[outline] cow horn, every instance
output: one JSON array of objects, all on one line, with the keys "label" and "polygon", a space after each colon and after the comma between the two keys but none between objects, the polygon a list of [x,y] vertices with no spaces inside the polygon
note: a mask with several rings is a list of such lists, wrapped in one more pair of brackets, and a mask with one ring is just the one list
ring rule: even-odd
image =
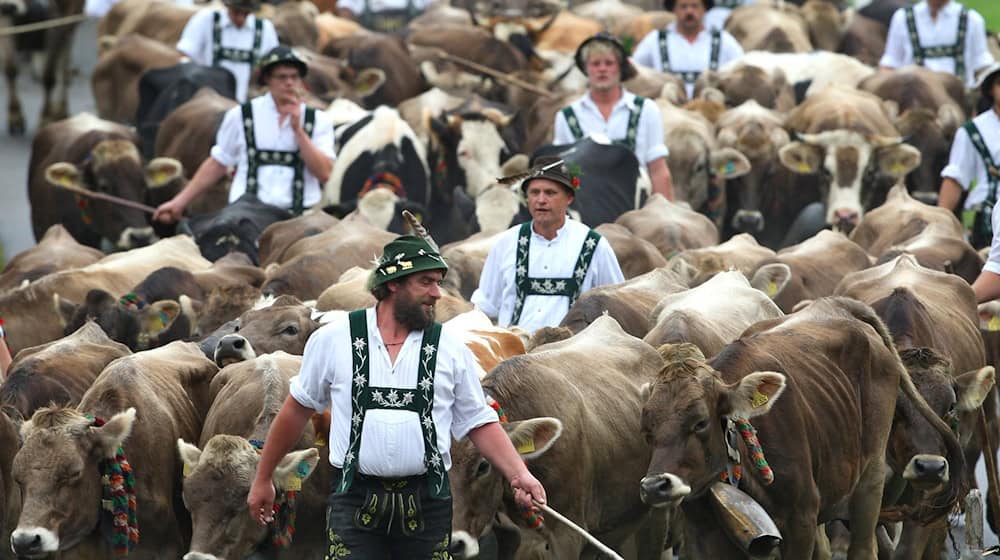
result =
[{"label": "cow horn", "polygon": [[408,210],[403,210],[402,213],[403,217],[407,220],[411,227],[417,235],[427,242],[430,247],[436,252],[440,253],[440,249],[427,230],[416,217]]},{"label": "cow horn", "polygon": [[876,148],[883,148],[898,145],[905,141],[904,137],[896,136],[889,137],[878,135],[873,135],[869,138],[869,142]]},{"label": "cow horn", "polygon": [[806,134],[793,131],[793,136],[796,141],[805,142],[803,143],[815,144],[819,143],[818,135],[814,134]]}]

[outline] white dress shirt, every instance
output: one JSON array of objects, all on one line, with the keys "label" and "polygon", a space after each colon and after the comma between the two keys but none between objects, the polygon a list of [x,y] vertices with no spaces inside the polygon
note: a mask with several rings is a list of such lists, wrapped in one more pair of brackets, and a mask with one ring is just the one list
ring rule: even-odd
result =
[{"label": "white dress shirt", "polygon": [[[961,126],[957,131],[952,145],[948,165],[941,171],[941,177],[954,179],[964,190],[968,191],[975,180],[975,186],[966,199],[964,208],[968,210],[986,199],[989,186],[989,179],[986,166],[982,158],[973,145],[965,128]],[[980,132],[994,162],[1000,163],[1000,117],[992,108],[973,118],[973,122]]]},{"label": "white dress shirt", "polygon": [[[520,224],[504,232],[489,253],[482,272],[479,285],[470,301],[488,316],[497,320],[501,327],[511,326],[517,292],[515,281],[516,251]],[[553,240],[547,240],[532,229],[528,258],[528,277],[571,278],[582,247],[590,228],[579,222],[568,219]],[[564,296],[526,295],[518,325],[530,332],[546,326],[558,326],[569,310],[569,298]],[[624,282],[624,278],[615,254],[607,240],[602,237],[594,253],[587,273],[581,285],[580,295],[593,287]]]},{"label": "white dress shirt", "polygon": [[[221,45],[227,48],[249,50],[253,47],[256,22],[256,16],[250,13],[242,27],[236,27],[225,8],[203,9],[193,15],[184,28],[176,48],[188,56],[195,63],[206,66],[213,65],[213,39],[214,13],[220,13],[221,35]],[[236,86],[236,99],[241,103],[246,101],[249,84],[254,70],[249,63],[221,60],[219,65],[234,74]],[[267,19],[263,20],[260,47],[256,54],[258,60],[264,55],[279,44],[276,32],[272,23]]]},{"label": "white dress shirt", "polygon": [[[630,115],[634,107],[635,94],[622,88],[622,96],[613,108],[609,119],[605,120],[597,106],[588,93],[570,105],[576,116],[580,127],[585,136],[600,133],[612,140],[625,140]],[[635,147],[634,151],[640,163],[646,164],[668,155],[668,150],[665,144],[662,120],[660,110],[652,100],[648,99],[643,103],[637,127]],[[555,117],[553,144],[569,144],[576,141],[563,113],[559,111]]]},{"label": "white dress shirt", "polygon": [[[353,368],[349,319],[345,316],[321,327],[307,341],[299,375],[290,380],[290,395],[302,405],[320,413],[330,407],[329,460],[334,467],[341,468],[349,446],[352,411],[351,395]],[[463,439],[471,429],[499,420],[496,412],[486,404],[472,354],[448,326],[444,325],[437,350],[432,416],[436,427],[437,445],[447,470],[451,467],[450,447],[452,438]],[[396,478],[424,474],[424,440],[418,413],[403,410],[371,409],[366,412],[362,431],[358,467],[362,474],[380,477]],[[372,386],[408,389],[416,387],[423,330],[409,333],[393,365],[379,332],[374,307],[367,310],[369,353],[369,379]]]},{"label": "white dress shirt", "polygon": [[[232,181],[229,193],[229,201],[233,202],[246,192],[248,164],[246,143],[241,106],[235,106],[227,111],[217,132],[216,143],[211,150],[211,157],[226,167],[236,167],[237,171]],[[254,124],[254,135],[258,149],[267,150],[297,151],[298,147],[291,124],[288,119],[279,126],[279,115],[273,96],[269,93],[251,100]],[[284,208],[292,207],[292,184],[295,169],[286,166],[260,165],[258,169],[258,198],[265,203]],[[312,134],[313,144],[333,162],[335,158],[333,124],[327,112],[316,110],[315,115],[315,124]],[[321,196],[321,184],[304,163],[304,185],[303,203],[306,208],[317,203]],[[304,122],[306,110],[305,104],[300,104],[300,122]]]},{"label": "white dress shirt", "polygon": [[992,210],[991,218],[992,230],[994,233],[987,261],[982,270],[996,274],[1000,274],[1000,235],[996,234],[1000,231],[1000,200]]},{"label": "white dress shirt", "polygon": [[[913,6],[915,24],[922,47],[949,46],[956,42],[960,16],[963,6],[956,2],[948,2],[939,12],[936,19],[932,19],[926,1],[922,1]],[[965,76],[958,76],[970,87],[975,84],[975,71],[993,63],[993,58],[987,45],[984,18],[977,12],[969,8],[966,32],[965,55]],[[914,63],[913,51],[907,27],[905,10],[901,7],[893,15],[890,23],[885,52],[879,63],[881,66],[897,68]],[[955,60],[951,57],[925,58],[924,64],[928,69],[955,74]]]},{"label": "white dress shirt", "polygon": [[[372,12],[377,12],[389,10],[399,10],[407,8],[408,4],[408,0],[366,0],[338,0],[337,4],[337,8],[344,8],[349,10],[358,17],[365,11],[366,3]],[[412,0],[413,6],[417,11],[423,11],[434,0]]]},{"label": "white dress shirt", "polygon": [[[690,43],[677,31],[675,22],[667,26],[667,46],[671,71],[702,72],[708,69],[710,64],[712,37],[712,29],[707,26],[698,35],[694,43]],[[643,38],[631,56],[634,62],[658,71],[664,71],[659,42],[659,30],[653,30]],[[719,68],[734,60],[741,58],[744,52],[737,40],[726,31],[721,31],[718,64]],[[684,84],[689,98],[693,96],[694,84]]]}]

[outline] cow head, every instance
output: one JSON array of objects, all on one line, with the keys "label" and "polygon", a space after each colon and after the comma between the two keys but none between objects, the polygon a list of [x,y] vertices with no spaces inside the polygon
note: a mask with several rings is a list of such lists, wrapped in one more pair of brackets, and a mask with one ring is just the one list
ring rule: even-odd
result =
[{"label": "cow head", "polygon": [[965,120],[962,110],[956,104],[949,103],[941,105],[936,111],[922,108],[912,109],[901,114],[893,123],[906,142],[921,153],[920,165],[906,177],[906,185],[911,192],[936,192],[940,182],[940,172],[947,165],[953,138],[957,129]]},{"label": "cow head", "polygon": [[257,355],[270,353],[281,350],[294,355],[302,355],[308,339],[320,324],[312,318],[312,309],[304,305],[294,296],[281,296],[269,301],[270,305],[252,309],[242,314],[233,328],[233,333],[220,338],[214,353],[215,362],[222,367],[231,363],[253,358]]},{"label": "cow head", "polygon": [[[55,185],[63,185],[110,195],[136,202],[145,202],[149,189],[163,189],[178,188],[183,179],[182,166],[178,161],[170,158],[158,158],[144,168],[138,149],[130,139],[105,139],[94,145],[85,161],[79,165],[67,162],[53,163],[45,171],[46,180]],[[145,214],[139,210],[113,204],[97,199],[86,197],[77,197],[83,223],[114,244],[117,249],[126,250],[148,245],[157,240]]]},{"label": "cow head", "polygon": [[[265,543],[270,530],[247,514],[246,502],[259,460],[259,453],[245,438],[229,435],[215,435],[208,441],[203,450],[180,439],[177,440],[178,453],[184,465],[183,500],[192,517],[193,529],[190,551],[184,558],[188,560],[235,558],[244,558]],[[301,488],[301,483],[313,473],[319,460],[319,452],[315,447],[288,453],[279,462],[271,479],[280,498],[287,488]],[[288,507],[278,498],[279,507]]]},{"label": "cow head", "polygon": [[101,513],[102,487],[99,462],[113,457],[129,436],[136,418],[136,410],[132,408],[114,415],[101,427],[94,426],[94,421],[75,409],[61,408],[41,408],[21,428],[23,444],[13,461],[13,477],[22,494],[21,516],[11,538],[11,547],[17,557],[39,557],[71,548],[92,533],[98,525]]},{"label": "cow head", "polygon": [[[509,508],[515,517],[519,518],[512,494],[501,472],[489,463],[474,446],[467,438],[452,444],[452,469],[448,472],[453,498],[453,540],[460,542],[476,541],[489,530],[498,512]],[[547,417],[540,417],[519,421],[513,421],[501,424],[518,453],[529,463],[545,454],[562,434],[563,426],[559,419]]]},{"label": "cow head", "polygon": [[793,171],[802,174],[820,173],[828,177],[825,200],[828,224],[841,231],[848,232],[856,226],[864,211],[862,190],[874,188],[873,180],[867,178],[869,172],[899,180],[918,166],[922,155],[914,147],[904,144],[902,138],[881,137],[844,129],[837,129],[814,134],[797,134],[797,140],[784,146],[779,152],[781,163]]},{"label": "cow head", "polygon": [[475,198],[495,182],[496,178],[501,176],[501,166],[512,156],[506,141],[500,132],[511,123],[512,117],[492,108],[487,108],[480,111],[444,115],[430,119],[428,128],[431,132],[431,145],[434,161],[435,185],[440,188],[462,185],[471,198]]},{"label": "cow head", "polygon": [[134,352],[160,346],[172,341],[185,339],[191,335],[196,320],[188,296],[181,296],[184,304],[171,300],[162,300],[147,304],[141,301],[125,302],[98,288],[89,291],[83,303],[77,306],[55,295],[54,304],[63,321],[65,335],[70,335],[89,321],[97,323],[111,339],[126,345]]},{"label": "cow head", "polygon": [[666,346],[661,349],[665,364],[656,381],[643,389],[648,396],[642,410],[641,429],[646,440],[652,448],[652,458],[646,475],[640,483],[640,493],[643,501],[654,508],[675,505],[686,498],[699,496],[726,468],[728,459],[725,440],[727,419],[741,418],[748,419],[768,412],[785,388],[785,376],[775,372],[755,372],[730,385],[724,384],[718,373],[709,366],[698,348],[688,343]]}]

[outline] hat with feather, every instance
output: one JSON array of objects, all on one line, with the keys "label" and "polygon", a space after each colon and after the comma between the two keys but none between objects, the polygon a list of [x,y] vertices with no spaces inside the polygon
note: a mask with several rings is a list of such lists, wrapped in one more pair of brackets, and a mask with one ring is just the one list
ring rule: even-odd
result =
[{"label": "hat with feather", "polygon": [[551,156],[537,157],[537,161],[528,171],[497,179],[500,184],[511,185],[519,181],[523,181],[521,185],[522,192],[526,193],[528,185],[535,179],[546,179],[556,182],[565,188],[570,194],[575,196],[580,187],[579,171],[573,172],[573,164],[569,164],[560,158]]},{"label": "hat with feather", "polygon": [[408,211],[404,211],[403,215],[409,222],[416,235],[405,235],[398,237],[384,246],[382,254],[377,261],[376,267],[370,274],[367,288],[371,290],[380,285],[419,272],[429,270],[441,270],[447,272],[448,266],[441,254],[437,245],[426,230],[414,216]]}]

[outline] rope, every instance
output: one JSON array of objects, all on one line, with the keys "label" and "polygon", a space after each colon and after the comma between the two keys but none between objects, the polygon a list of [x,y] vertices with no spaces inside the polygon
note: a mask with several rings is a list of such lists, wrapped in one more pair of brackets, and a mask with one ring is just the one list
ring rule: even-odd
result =
[{"label": "rope", "polygon": [[8,36],[38,31],[63,26],[75,24],[86,20],[87,16],[83,14],[75,14],[66,16],[28,24],[0,28],[0,37]]},{"label": "rope", "polygon": [[[114,458],[103,459],[99,464],[102,486],[102,511],[107,512],[107,516],[101,520],[103,525],[107,522],[110,526],[110,543],[115,556],[127,556],[139,541],[139,530],[137,516],[137,505],[134,474],[121,446],[118,447]],[[96,428],[105,425],[105,419],[89,416]]]},{"label": "rope", "polygon": [[[539,530],[544,527],[544,516],[529,508],[518,505],[520,512],[522,518],[529,527],[533,529]],[[503,424],[508,422],[508,418],[503,408],[495,399],[486,394],[486,402],[498,415],[499,422]]]}]

